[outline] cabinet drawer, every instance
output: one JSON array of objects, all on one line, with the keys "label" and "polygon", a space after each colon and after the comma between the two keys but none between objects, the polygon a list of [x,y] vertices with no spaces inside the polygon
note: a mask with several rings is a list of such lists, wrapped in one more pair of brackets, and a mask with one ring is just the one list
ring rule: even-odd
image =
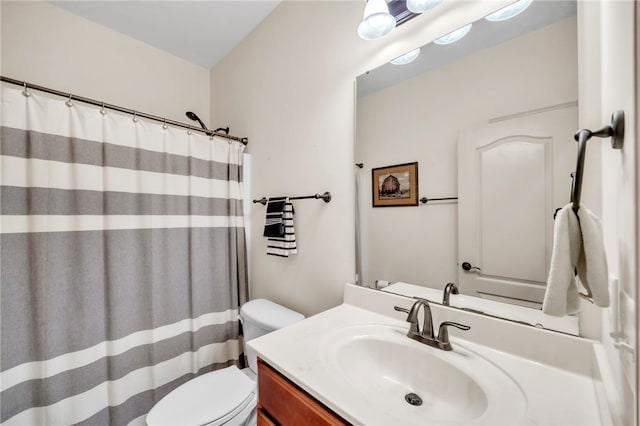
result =
[{"label": "cabinet drawer", "polygon": [[[304,391],[284,377],[259,358],[258,363],[258,376],[259,394],[258,409],[263,411],[262,416],[274,421],[278,424],[285,426],[291,425],[295,426],[300,425],[318,426],[325,425],[347,425],[348,423]],[[258,416],[259,425],[266,425],[270,423],[261,423]]]},{"label": "cabinet drawer", "polygon": [[257,412],[257,426],[276,426],[276,425],[265,413],[262,409],[258,409]]}]

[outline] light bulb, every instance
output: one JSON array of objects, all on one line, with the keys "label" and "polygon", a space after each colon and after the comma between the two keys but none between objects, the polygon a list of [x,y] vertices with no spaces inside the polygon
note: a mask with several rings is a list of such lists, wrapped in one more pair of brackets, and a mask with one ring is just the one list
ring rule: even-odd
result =
[{"label": "light bulb", "polygon": [[413,61],[418,57],[420,52],[420,48],[417,48],[401,56],[390,61],[391,64],[398,65],[405,65]]},{"label": "light bulb", "polygon": [[469,31],[472,25],[473,24],[469,24],[459,29],[445,35],[434,41],[435,44],[444,45],[453,43],[459,40],[465,36]]},{"label": "light bulb", "polygon": [[518,0],[518,1],[495,12],[485,17],[485,19],[494,22],[498,22],[507,20],[516,16],[521,13],[530,6],[533,0]]},{"label": "light bulb", "polygon": [[408,10],[414,13],[423,13],[429,10],[434,8],[439,5],[444,1],[442,0],[407,0],[406,5]]},{"label": "light bulb", "polygon": [[358,34],[362,39],[371,40],[381,38],[390,33],[396,27],[396,20],[389,12],[388,6],[385,0],[368,0],[364,13],[363,20],[358,27]]}]

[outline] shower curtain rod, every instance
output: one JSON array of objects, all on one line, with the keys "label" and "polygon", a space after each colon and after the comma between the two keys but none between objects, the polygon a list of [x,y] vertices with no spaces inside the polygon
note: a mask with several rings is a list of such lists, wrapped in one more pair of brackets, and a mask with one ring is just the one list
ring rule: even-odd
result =
[{"label": "shower curtain rod", "polygon": [[144,113],[134,110],[83,97],[60,91],[46,87],[33,84],[4,76],[0,76],[0,81],[24,87],[26,89],[32,89],[44,92],[63,97],[68,97],[69,99],[109,109],[147,119],[178,127],[200,132],[210,136],[217,136],[240,142],[247,146],[249,138],[243,137],[238,137],[216,132],[217,131],[207,130],[195,127],[191,125]]}]

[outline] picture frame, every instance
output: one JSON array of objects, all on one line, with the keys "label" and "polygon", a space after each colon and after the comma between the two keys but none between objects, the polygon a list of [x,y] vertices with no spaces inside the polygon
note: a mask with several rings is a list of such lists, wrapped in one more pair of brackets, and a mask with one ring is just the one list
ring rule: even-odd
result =
[{"label": "picture frame", "polygon": [[372,169],[372,207],[379,207],[418,206],[418,162],[414,162],[375,168]]}]

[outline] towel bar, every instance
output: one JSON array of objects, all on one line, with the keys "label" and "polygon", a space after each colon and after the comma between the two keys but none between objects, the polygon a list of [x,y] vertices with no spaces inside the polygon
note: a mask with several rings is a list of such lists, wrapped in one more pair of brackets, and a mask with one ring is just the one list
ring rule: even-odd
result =
[{"label": "towel bar", "polygon": [[423,197],[419,200],[421,204],[426,204],[431,201],[435,201],[454,200],[458,200],[458,197],[454,197],[436,198],[431,198]]},{"label": "towel bar", "polygon": [[[324,203],[328,203],[330,202],[332,197],[330,192],[325,192],[322,194],[316,194],[307,196],[289,197],[290,200],[311,199],[321,199],[326,202]],[[268,199],[264,197],[261,197],[263,198],[257,200],[255,199],[254,198],[253,203],[259,203],[263,205],[267,205]]]}]

